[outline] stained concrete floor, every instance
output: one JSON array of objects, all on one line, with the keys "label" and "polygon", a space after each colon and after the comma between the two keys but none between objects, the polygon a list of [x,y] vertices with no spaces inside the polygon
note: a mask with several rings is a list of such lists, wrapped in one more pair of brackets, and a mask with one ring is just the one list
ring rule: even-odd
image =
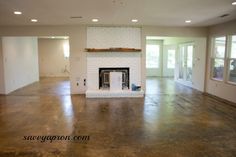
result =
[{"label": "stained concrete floor", "polygon": [[[157,79],[153,78],[147,80],[147,95],[143,98],[101,99],[86,99],[84,95],[69,95],[69,82],[64,79],[54,79],[43,79],[39,82],[16,91],[6,96],[0,96],[0,157],[77,157],[236,157],[236,108],[207,96],[203,95],[199,92],[190,88],[177,84],[171,79]],[[90,135],[89,141],[84,142],[66,141],[41,142],[39,141],[26,141],[22,138],[28,135]]]}]

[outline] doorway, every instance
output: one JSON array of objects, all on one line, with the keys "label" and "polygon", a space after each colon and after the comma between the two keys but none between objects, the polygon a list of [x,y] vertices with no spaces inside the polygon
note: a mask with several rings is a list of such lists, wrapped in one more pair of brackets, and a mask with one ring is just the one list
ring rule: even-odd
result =
[{"label": "doorway", "polygon": [[[146,39],[146,80],[151,79],[167,79],[165,78],[172,79],[176,82],[196,89],[203,91],[204,87],[205,60],[206,38],[194,37],[165,37],[151,36],[147,36]],[[149,46],[150,44],[158,45],[158,52],[156,58],[149,54],[154,52],[149,50]],[[148,69],[148,61],[150,64],[150,60],[152,61],[151,64],[159,66],[155,70],[151,69],[152,70]],[[153,87],[149,86],[151,88]]]},{"label": "doorway", "polygon": [[179,68],[178,79],[179,79],[188,83],[192,83],[193,67],[193,61],[194,47],[194,43],[186,43],[184,44],[180,44],[179,47]]}]

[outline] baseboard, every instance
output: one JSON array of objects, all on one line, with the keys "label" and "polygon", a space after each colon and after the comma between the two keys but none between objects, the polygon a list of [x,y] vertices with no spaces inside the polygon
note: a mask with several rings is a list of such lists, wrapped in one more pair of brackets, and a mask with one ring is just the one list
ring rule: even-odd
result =
[{"label": "baseboard", "polygon": [[225,99],[219,97],[205,92],[202,94],[205,95],[215,99],[226,104],[231,106],[236,107],[236,103]]}]

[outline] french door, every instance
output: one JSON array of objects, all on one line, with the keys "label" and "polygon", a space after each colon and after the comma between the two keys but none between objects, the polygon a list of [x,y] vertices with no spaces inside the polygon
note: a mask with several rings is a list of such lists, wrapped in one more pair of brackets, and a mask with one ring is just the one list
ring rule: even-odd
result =
[{"label": "french door", "polygon": [[186,82],[192,82],[192,78],[193,72],[192,74],[193,68],[193,60],[194,48],[194,44],[192,43],[188,43],[184,44],[181,44],[179,48],[179,70],[178,79],[182,80]]}]

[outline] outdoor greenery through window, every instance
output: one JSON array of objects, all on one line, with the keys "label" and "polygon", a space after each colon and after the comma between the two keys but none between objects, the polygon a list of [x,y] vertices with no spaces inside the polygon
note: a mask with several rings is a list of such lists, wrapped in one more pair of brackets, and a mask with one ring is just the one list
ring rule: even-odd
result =
[{"label": "outdoor greenery through window", "polygon": [[226,41],[226,37],[216,37],[218,38],[214,38],[214,43],[213,43],[214,45],[212,57],[212,63],[213,67],[212,78],[214,79],[223,81],[224,71],[225,62],[224,64],[225,58]]},{"label": "outdoor greenery through window", "polygon": [[159,68],[159,63],[160,49],[160,45],[152,45],[150,44],[149,46],[149,43],[146,47],[146,68]]}]

